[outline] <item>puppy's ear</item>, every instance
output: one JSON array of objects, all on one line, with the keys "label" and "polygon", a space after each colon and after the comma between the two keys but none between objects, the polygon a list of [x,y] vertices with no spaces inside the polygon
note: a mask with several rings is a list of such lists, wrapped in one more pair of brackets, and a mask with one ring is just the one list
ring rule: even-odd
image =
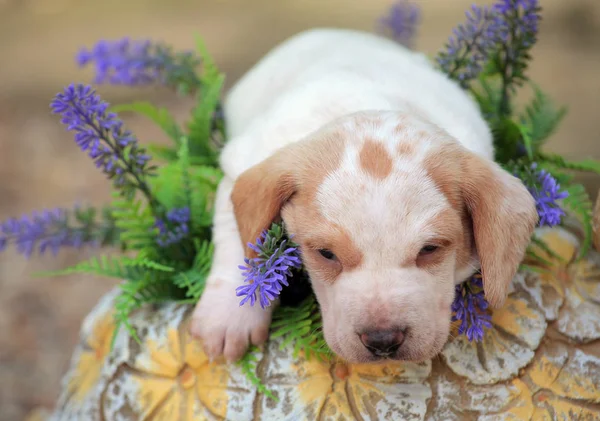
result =
[{"label": "puppy's ear", "polygon": [[247,170],[239,176],[235,182],[231,196],[235,216],[242,241],[248,257],[252,256],[256,253],[247,247],[247,243],[254,243],[264,230],[270,228],[271,223],[278,217],[282,206],[291,197],[295,190],[295,179],[293,175],[293,169],[290,160],[281,154],[277,153],[271,157]]},{"label": "puppy's ear", "polygon": [[462,162],[462,194],[472,220],[475,243],[481,266],[485,296],[491,306],[496,308],[502,305],[507,295],[509,286],[523,258],[526,248],[529,243],[538,218],[534,199],[519,179],[511,175],[494,162],[467,151]]}]

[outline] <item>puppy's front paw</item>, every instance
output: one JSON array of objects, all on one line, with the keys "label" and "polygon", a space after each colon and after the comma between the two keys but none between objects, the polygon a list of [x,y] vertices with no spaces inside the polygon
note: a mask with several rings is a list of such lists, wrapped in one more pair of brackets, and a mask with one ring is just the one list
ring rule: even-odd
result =
[{"label": "puppy's front paw", "polygon": [[233,362],[238,360],[244,355],[250,344],[259,345],[265,342],[268,336],[272,313],[272,307],[263,309],[258,305],[252,307],[248,304],[239,306],[240,298],[236,296],[235,289],[230,282],[219,282],[215,280],[209,283],[193,313],[190,330],[193,335],[202,341],[204,350],[210,359],[223,355],[228,362]]}]

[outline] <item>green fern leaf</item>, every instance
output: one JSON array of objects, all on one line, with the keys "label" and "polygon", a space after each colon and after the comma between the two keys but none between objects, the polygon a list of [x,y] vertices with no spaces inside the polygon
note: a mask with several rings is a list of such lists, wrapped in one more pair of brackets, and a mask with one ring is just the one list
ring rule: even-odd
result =
[{"label": "green fern leaf", "polygon": [[209,83],[214,81],[220,77],[220,72],[208,50],[199,34],[196,34],[195,37],[196,49],[199,56],[202,57],[203,70],[201,78],[200,78],[203,83]]},{"label": "green fern leaf", "polygon": [[282,307],[278,308],[273,317],[272,330],[270,336],[273,338],[282,337],[281,349],[291,344],[293,347],[293,354],[296,358],[300,352],[304,352],[306,358],[310,359],[313,355],[320,360],[328,360],[332,354],[327,345],[323,337],[321,316],[317,302],[314,296],[311,296],[297,307]]},{"label": "green fern leaf", "polygon": [[222,175],[221,170],[208,166],[188,166],[186,171],[186,163],[177,161],[163,166],[156,171],[158,176],[150,180],[151,186],[158,201],[168,209],[189,205],[194,229],[210,227],[212,223],[213,207],[217,187]]},{"label": "green fern leaf", "polygon": [[201,78],[202,89],[197,95],[197,101],[195,106],[192,111],[192,117],[188,124],[188,134],[190,151],[190,155],[196,159],[201,161],[202,164],[215,167],[218,166],[218,147],[214,144],[212,136],[214,115],[220,104],[221,94],[224,82],[224,76],[218,69],[199,37],[196,38],[198,53],[202,55],[203,59],[203,70]]},{"label": "green fern leaf", "polygon": [[148,151],[154,159],[161,159],[167,162],[173,162],[178,159],[177,152],[175,148],[167,146],[154,144],[150,144],[146,146]]},{"label": "green fern leaf", "polygon": [[531,243],[530,245],[538,248],[545,253],[551,258],[556,260],[561,263],[567,263],[565,259],[560,255],[553,250],[544,240],[540,238],[535,235],[533,235],[531,239]]},{"label": "green fern leaf", "polygon": [[556,154],[540,154],[540,159],[545,162],[555,166],[556,167],[562,169],[566,169],[575,171],[590,172],[600,174],[600,161],[595,160],[591,159],[587,159],[576,161],[570,161],[565,159],[561,156]]},{"label": "green fern leaf", "polygon": [[534,145],[532,131],[531,127],[522,124],[517,126],[519,129],[527,155],[530,160],[533,160],[534,152]]},{"label": "green fern leaf", "polygon": [[45,272],[38,273],[43,276],[60,276],[72,274],[92,274],[116,279],[131,280],[135,280],[143,276],[144,272],[162,272],[169,273],[174,271],[173,268],[154,261],[143,256],[132,258],[125,256],[114,257],[102,255],[79,263],[61,270]]},{"label": "green fern leaf", "polygon": [[528,261],[532,264],[536,266],[547,268],[551,267],[552,263],[548,260],[540,255],[535,248],[530,246],[526,250],[525,256]]},{"label": "green fern leaf", "polygon": [[566,187],[565,189],[570,195],[563,200],[564,207],[575,215],[582,225],[584,233],[584,238],[579,253],[578,257],[581,258],[585,256],[592,246],[593,234],[593,229],[592,225],[593,217],[593,203],[584,186],[580,184],[573,184]]},{"label": "green fern leaf", "polygon": [[183,192],[182,193],[183,199],[186,205],[190,208],[192,207],[192,190],[190,176],[189,151],[188,139],[183,136],[180,142],[180,147],[178,151],[178,161],[181,171],[182,184],[181,184]]},{"label": "green fern leaf", "polygon": [[135,266],[128,267],[123,263],[128,259],[125,256],[113,257],[103,255],[98,257],[93,257],[87,260],[61,270],[44,272],[38,273],[43,276],[60,276],[74,274],[90,274],[119,279],[134,279],[139,276],[139,272]]},{"label": "green fern leaf", "polygon": [[148,269],[160,272],[174,272],[175,269],[173,267],[162,264],[151,259],[146,256],[145,250],[143,250],[134,258],[122,258],[122,265],[127,267],[131,267]]},{"label": "green fern leaf", "polygon": [[151,103],[143,101],[126,104],[120,104],[112,107],[113,112],[135,112],[148,118],[156,124],[178,145],[183,134],[182,131],[174,118],[167,109],[157,107]]},{"label": "green fern leaf", "polygon": [[197,242],[196,243],[196,256],[192,268],[187,271],[179,273],[173,278],[173,283],[178,287],[186,291],[186,297],[187,297],[195,302],[198,301],[204,289],[207,277],[211,268],[214,249],[213,244],[209,241]]},{"label": "green fern leaf", "polygon": [[551,269],[547,268],[548,267],[534,266],[536,265],[523,263],[519,266],[519,272],[531,272],[543,274],[546,273],[552,273]]},{"label": "green fern leaf", "polygon": [[140,200],[117,197],[112,204],[112,213],[116,221],[115,224],[121,231],[120,239],[126,249],[133,250],[138,250],[155,247],[155,240],[157,232],[155,226],[155,219],[151,209]]},{"label": "green fern leaf", "polygon": [[534,91],[534,97],[530,104],[525,108],[524,112],[520,117],[523,126],[525,127],[532,144],[537,147],[543,143],[556,129],[567,111],[565,107],[557,108],[546,94],[538,87],[532,83],[532,87]]},{"label": "green fern leaf", "polygon": [[280,401],[266,386],[258,376],[256,372],[257,372],[258,359],[257,354],[259,350],[257,347],[253,346],[247,352],[242,359],[238,362],[238,366],[240,366],[241,370],[249,381],[255,386],[258,392],[262,393],[275,401]]},{"label": "green fern leaf", "polygon": [[482,75],[479,79],[479,85],[482,90],[472,89],[471,92],[477,102],[482,113],[489,122],[497,119],[497,110],[499,109],[499,105],[501,101],[501,92],[499,84],[492,85],[486,77]]},{"label": "green fern leaf", "polygon": [[120,327],[125,327],[131,337],[139,343],[141,342],[136,330],[130,322],[130,316],[132,312],[147,304],[168,302],[177,298],[177,293],[172,283],[154,274],[146,272],[139,278],[135,280],[130,280],[120,284],[121,294],[116,297],[114,306],[115,308],[115,317],[116,326],[111,345],[111,350]]}]

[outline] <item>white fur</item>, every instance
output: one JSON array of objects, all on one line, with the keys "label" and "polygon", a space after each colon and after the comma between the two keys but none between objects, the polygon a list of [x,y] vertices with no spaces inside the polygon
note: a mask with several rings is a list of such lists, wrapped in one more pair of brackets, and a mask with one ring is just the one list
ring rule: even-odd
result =
[{"label": "white fur", "polygon": [[[246,170],[263,161],[280,148],[300,140],[336,119],[361,111],[375,112],[390,121],[371,134],[385,143],[391,153],[395,145],[393,116],[386,117],[384,109],[415,116],[403,136],[410,138],[439,127],[474,153],[488,159],[493,158],[492,137],[476,105],[457,85],[435,69],[425,56],[410,51],[393,42],[371,34],[348,30],[320,29],[301,33],[272,50],[232,88],[225,102],[225,111],[229,140],[220,157],[225,177],[218,191],[214,224],[215,257],[207,288],[194,313],[192,331],[203,339],[205,348],[211,356],[225,355],[230,361],[241,356],[250,342],[259,343],[265,339],[271,312],[256,306],[239,307],[234,288],[243,282],[237,266],[243,262],[244,254],[229,195],[234,181]],[[317,199],[323,215],[331,221],[349,221],[346,227],[360,250],[379,250],[367,255],[363,272],[373,271],[394,259],[393,252],[398,251],[398,238],[425,237],[433,233],[428,232],[427,221],[448,205],[446,199],[427,178],[419,164],[436,139],[432,137],[418,143],[416,157],[395,160],[393,179],[376,182],[357,170],[358,143],[346,150],[343,165],[322,184]],[[367,198],[342,192],[336,179],[348,177],[371,186]],[[410,284],[407,276],[415,273],[412,269],[402,275],[404,290],[417,296],[427,293],[424,288],[437,288],[435,280],[427,278],[422,286]],[[378,232],[395,232],[388,244],[374,243],[372,220],[379,222]],[[398,176],[418,180],[410,191],[397,191]],[[401,272],[387,270],[377,274],[384,277],[382,288]],[[346,132],[359,138],[366,133],[364,128],[353,127],[350,119]],[[349,281],[357,277],[356,273],[342,281],[337,288],[356,289]],[[473,272],[474,268],[455,268],[463,279]],[[397,295],[396,302],[408,306],[407,295]],[[427,315],[436,319],[437,301]],[[399,218],[404,218],[403,231],[397,232]],[[422,317],[412,307],[411,320]],[[446,286],[445,296],[454,293],[451,287]],[[374,289],[371,294],[382,294],[386,290]],[[348,297],[345,305],[358,305]],[[390,209],[390,203],[398,203],[394,209]],[[445,329],[431,325],[431,329]]]},{"label": "white fur", "polygon": [[492,138],[477,106],[459,86],[437,71],[424,55],[410,51],[392,41],[367,33],[349,30],[317,29],[302,33],[286,41],[268,54],[232,88],[225,103],[225,111],[230,139],[222,153],[221,164],[226,174],[234,179],[247,169],[268,157],[277,149],[302,138],[338,117],[364,110],[415,110],[446,131],[470,150],[487,158],[493,158]]}]

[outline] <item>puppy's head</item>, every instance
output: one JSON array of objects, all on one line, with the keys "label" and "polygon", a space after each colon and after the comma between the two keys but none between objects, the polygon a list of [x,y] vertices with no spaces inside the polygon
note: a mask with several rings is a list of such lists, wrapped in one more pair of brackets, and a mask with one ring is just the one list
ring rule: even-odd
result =
[{"label": "puppy's head", "polygon": [[494,308],[501,305],[535,226],[537,215],[533,199],[521,182],[491,161],[473,154],[440,130],[420,120],[373,114],[357,114],[334,123],[304,140],[281,149],[273,156],[243,173],[235,183],[232,199],[243,245],[254,240],[280,216],[300,249],[322,312],[325,338],[332,350],[350,362],[366,362],[384,359],[422,360],[431,358],[440,351],[448,336],[455,285],[481,267],[486,298]]}]

